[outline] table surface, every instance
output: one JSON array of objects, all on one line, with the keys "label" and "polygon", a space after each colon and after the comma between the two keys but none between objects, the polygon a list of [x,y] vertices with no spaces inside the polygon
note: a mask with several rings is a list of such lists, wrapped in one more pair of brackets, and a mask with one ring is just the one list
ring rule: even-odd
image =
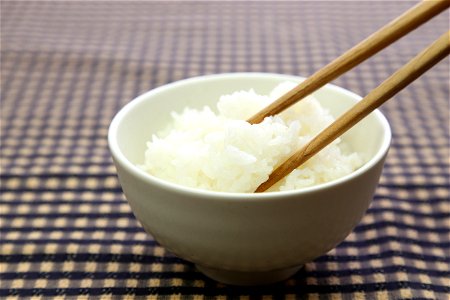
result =
[{"label": "table surface", "polygon": [[[308,76],[416,3],[408,1],[211,1],[132,1],[1,1],[1,241],[0,246],[1,270],[0,295],[16,299],[65,297],[69,299],[149,298],[176,299],[240,298],[373,299],[448,299],[449,295],[449,60],[446,59],[392,99],[381,108],[392,126],[393,140],[380,183],[370,207],[360,223],[346,239],[334,249],[310,263],[289,280],[275,285],[255,288],[226,286],[207,279],[189,263],[170,254],[147,234],[136,220],[122,193],[108,149],[106,136],[110,121],[118,110],[136,96],[150,89],[176,80],[204,74],[234,72],[270,72]],[[332,83],[364,95],[448,29],[449,15],[447,11]]]}]

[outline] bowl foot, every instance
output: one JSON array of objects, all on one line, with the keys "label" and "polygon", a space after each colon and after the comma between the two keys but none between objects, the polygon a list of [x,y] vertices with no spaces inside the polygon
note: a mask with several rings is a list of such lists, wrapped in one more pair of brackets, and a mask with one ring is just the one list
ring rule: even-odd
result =
[{"label": "bowl foot", "polygon": [[250,286],[255,285],[259,285],[270,284],[282,281],[289,278],[297,272],[302,266],[298,266],[289,268],[274,270],[270,271],[254,272],[247,272],[233,271],[218,269],[211,268],[199,265],[196,265],[196,268],[205,275],[210,278],[219,282],[232,285]]}]

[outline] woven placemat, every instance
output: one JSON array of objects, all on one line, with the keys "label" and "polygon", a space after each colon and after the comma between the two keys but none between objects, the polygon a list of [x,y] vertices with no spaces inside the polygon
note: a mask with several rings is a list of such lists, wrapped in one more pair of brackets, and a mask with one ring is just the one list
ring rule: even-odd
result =
[{"label": "woven placemat", "polygon": [[[226,286],[205,278],[192,264],[170,254],[146,233],[135,219],[121,191],[107,145],[106,135],[111,118],[122,106],[141,93],[169,82],[198,75],[229,72],[270,72],[308,76],[321,67],[416,3],[408,1],[166,1],[1,1],[1,196],[0,295],[8,299],[48,299],[52,298],[85,299],[159,298],[164,299],[249,299],[265,297],[279,299],[449,299],[449,289],[449,60],[446,59],[382,107],[393,129],[393,142],[376,195],[366,215],[346,240],[328,253],[309,263],[291,279],[276,285],[253,288]],[[446,12],[334,82],[363,96],[447,29],[450,14]]]}]

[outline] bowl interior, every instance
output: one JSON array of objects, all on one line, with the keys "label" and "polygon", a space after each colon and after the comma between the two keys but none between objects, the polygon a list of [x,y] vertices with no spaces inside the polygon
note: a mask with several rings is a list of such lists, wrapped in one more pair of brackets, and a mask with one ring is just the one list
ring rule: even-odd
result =
[{"label": "bowl interior", "polygon": [[[231,93],[235,91],[252,89],[261,94],[268,94],[278,83],[288,80],[299,82],[304,78],[294,76],[256,73],[237,73],[231,74],[213,75],[193,78],[172,83],[150,91],[138,97],[123,108],[114,119],[109,133],[116,135],[111,138],[125,158],[134,165],[143,163],[146,146],[146,142],[150,140],[153,134],[165,128],[170,121],[170,115],[172,111],[181,112],[185,107],[198,108],[208,105],[213,109],[221,95]],[[357,151],[366,162],[383,150],[390,133],[387,121],[379,111],[375,111],[342,136],[350,146],[352,151]],[[336,117],[352,107],[361,97],[346,90],[332,85],[327,85],[314,93],[314,96]]]}]

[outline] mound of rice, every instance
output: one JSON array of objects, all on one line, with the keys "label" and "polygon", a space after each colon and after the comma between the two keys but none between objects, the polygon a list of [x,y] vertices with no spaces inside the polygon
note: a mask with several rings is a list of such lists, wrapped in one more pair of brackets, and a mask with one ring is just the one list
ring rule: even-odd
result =
[{"label": "mound of rice", "polygon": [[[270,173],[294,152],[334,121],[329,112],[322,107],[314,97],[309,96],[279,115],[267,118],[259,124],[250,125],[245,120],[294,87],[296,83],[284,82],[273,89],[270,95],[259,95],[252,90],[235,92],[229,95],[221,96],[217,105],[217,114],[209,107],[205,107],[201,110],[187,108],[181,113],[172,113],[173,122],[168,129],[153,136],[147,144],[143,169],[154,176],[182,185],[208,190],[228,192],[252,192],[262,183],[267,180]],[[291,190],[315,185],[336,179],[352,172],[362,164],[362,160],[357,153],[351,153],[345,144],[339,138],[270,189],[269,191]]]}]

